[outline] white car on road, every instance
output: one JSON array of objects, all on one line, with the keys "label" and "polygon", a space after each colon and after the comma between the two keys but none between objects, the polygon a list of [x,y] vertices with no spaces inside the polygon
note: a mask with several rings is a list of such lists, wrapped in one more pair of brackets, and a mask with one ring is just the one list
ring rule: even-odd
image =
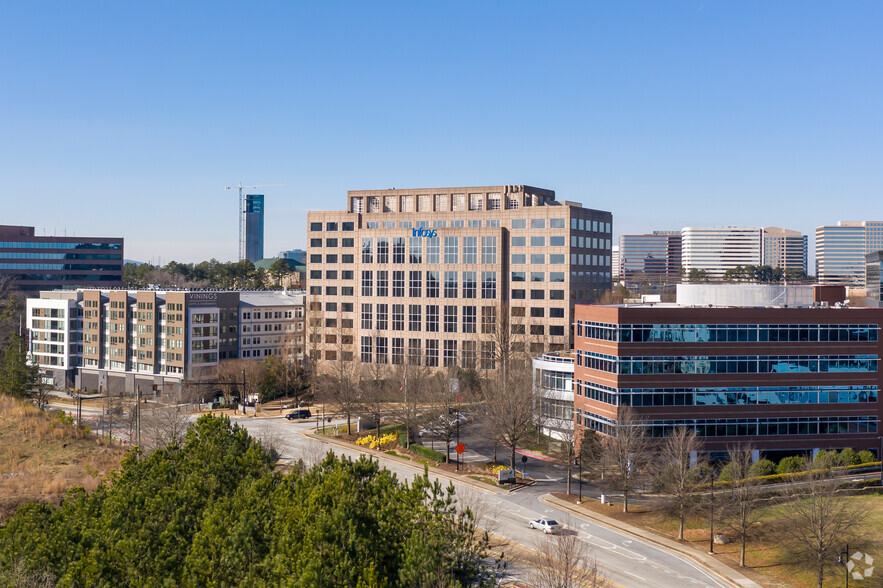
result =
[{"label": "white car on road", "polygon": [[556,534],[560,532],[561,526],[556,520],[547,518],[541,518],[539,519],[529,521],[528,526],[532,529],[540,529],[547,534]]}]

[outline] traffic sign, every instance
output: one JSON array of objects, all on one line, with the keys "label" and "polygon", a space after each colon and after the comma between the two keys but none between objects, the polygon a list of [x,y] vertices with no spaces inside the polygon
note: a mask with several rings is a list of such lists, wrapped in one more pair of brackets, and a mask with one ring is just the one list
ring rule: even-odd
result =
[{"label": "traffic sign", "polygon": [[466,446],[463,443],[459,443],[455,448],[455,449],[457,453],[462,455],[465,450],[466,450]]}]

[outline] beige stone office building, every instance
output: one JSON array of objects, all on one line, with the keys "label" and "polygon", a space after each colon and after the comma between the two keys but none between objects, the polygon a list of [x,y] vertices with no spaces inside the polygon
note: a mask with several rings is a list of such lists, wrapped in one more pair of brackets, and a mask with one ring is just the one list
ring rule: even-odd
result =
[{"label": "beige stone office building", "polygon": [[611,284],[612,213],[582,207],[579,203],[555,200],[555,192],[528,186],[503,185],[477,187],[349,191],[345,212],[311,212],[308,216],[308,350],[323,360],[345,359],[368,363],[494,368],[494,332],[504,324],[535,353],[571,348],[573,305],[595,301]]}]

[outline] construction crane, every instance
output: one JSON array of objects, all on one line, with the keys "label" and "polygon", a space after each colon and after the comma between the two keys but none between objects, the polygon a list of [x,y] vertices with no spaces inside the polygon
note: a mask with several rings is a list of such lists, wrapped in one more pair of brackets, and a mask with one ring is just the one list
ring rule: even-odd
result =
[{"label": "construction crane", "polygon": [[282,184],[242,186],[241,181],[237,185],[231,186],[225,186],[224,190],[238,189],[239,193],[239,260],[243,260],[245,239],[244,230],[244,216],[245,210],[243,189],[252,189],[278,187],[282,187]]}]

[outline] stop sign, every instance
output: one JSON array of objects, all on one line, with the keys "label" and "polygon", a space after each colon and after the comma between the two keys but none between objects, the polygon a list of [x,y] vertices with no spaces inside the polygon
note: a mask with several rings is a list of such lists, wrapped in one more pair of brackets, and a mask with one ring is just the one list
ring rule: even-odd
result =
[{"label": "stop sign", "polygon": [[462,443],[459,443],[455,448],[455,449],[457,453],[462,455],[462,453],[466,450],[466,446]]}]

